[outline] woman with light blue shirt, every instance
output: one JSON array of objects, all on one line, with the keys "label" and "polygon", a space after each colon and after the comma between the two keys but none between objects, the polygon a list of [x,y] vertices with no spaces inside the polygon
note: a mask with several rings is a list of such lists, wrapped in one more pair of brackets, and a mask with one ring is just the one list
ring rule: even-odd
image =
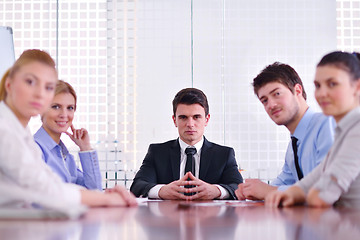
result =
[{"label": "woman with light blue shirt", "polygon": [[[97,189],[102,190],[101,181],[101,177],[98,160],[97,153],[90,145],[90,139],[87,130],[83,128],[79,129],[75,129],[72,124],[76,107],[76,101],[77,97],[75,91],[69,83],[59,80],[55,89],[55,95],[49,110],[42,115],[43,126],[35,133],[34,138],[37,143],[40,147],[43,153],[43,159],[51,168],[55,172],[59,175],[64,182],[72,183],[83,186],[89,189]],[[73,156],[68,150],[60,138],[63,133],[67,134],[70,138],[80,149],[79,156],[83,171],[77,167]],[[70,128],[72,133],[66,132]]]}]

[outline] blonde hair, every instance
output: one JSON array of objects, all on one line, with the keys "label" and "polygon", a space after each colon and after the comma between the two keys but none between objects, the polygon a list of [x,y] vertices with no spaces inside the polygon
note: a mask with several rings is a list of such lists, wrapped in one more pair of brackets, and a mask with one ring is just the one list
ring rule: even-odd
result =
[{"label": "blonde hair", "polygon": [[75,109],[76,111],[77,97],[76,93],[72,86],[68,83],[62,80],[58,80],[57,85],[56,83],[55,93],[54,97],[55,96],[62,93],[68,93],[70,94],[74,97],[75,101]]},{"label": "blonde hair", "polygon": [[54,69],[55,72],[57,76],[57,73],[54,61],[48,53],[44,51],[36,49],[30,49],[32,50],[27,50],[22,53],[20,57],[16,60],[12,67],[6,71],[1,80],[0,85],[0,101],[2,101],[6,99],[7,93],[5,88],[5,84],[7,77],[12,78],[19,69],[25,65],[26,65],[33,62],[39,62],[44,64]]}]

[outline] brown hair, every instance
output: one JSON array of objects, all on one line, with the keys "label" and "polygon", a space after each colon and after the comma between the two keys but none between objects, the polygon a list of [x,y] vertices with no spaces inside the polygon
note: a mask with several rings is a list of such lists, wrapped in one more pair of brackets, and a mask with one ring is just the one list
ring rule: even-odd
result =
[{"label": "brown hair", "polygon": [[269,83],[278,82],[286,86],[293,94],[296,83],[297,84],[301,85],[302,89],[302,96],[306,101],[307,96],[302,82],[297,72],[289,65],[277,62],[269,65],[261,71],[253,81],[252,86],[253,84],[254,92],[257,96],[260,88]]},{"label": "brown hair", "polygon": [[201,105],[204,108],[206,117],[209,113],[209,107],[206,95],[200,90],[195,88],[185,88],[178,92],[173,100],[172,105],[173,103],[173,113],[175,117],[178,104],[187,104],[185,105],[197,104]]},{"label": "brown hair", "polygon": [[1,80],[0,87],[0,101],[6,100],[5,99],[7,95],[5,87],[5,83],[7,78],[12,78],[19,69],[25,65],[35,61],[42,63],[48,66],[53,68],[57,75],[57,73],[54,61],[48,53],[44,51],[36,49],[30,49],[32,50],[27,50],[22,53],[20,57],[16,60],[12,67],[6,71]]},{"label": "brown hair", "polygon": [[54,96],[55,96],[62,93],[68,93],[72,95],[74,97],[75,101],[75,109],[76,111],[77,97],[76,93],[72,86],[68,83],[62,80],[58,80],[57,84],[56,85],[55,92]]}]

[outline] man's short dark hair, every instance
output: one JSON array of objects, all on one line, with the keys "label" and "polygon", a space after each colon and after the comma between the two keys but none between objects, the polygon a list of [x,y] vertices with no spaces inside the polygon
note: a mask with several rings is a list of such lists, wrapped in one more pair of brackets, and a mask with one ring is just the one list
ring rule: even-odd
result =
[{"label": "man's short dark hair", "polygon": [[302,88],[302,94],[305,100],[306,100],[306,93],[301,80],[297,72],[290,66],[286,64],[276,62],[270,65],[269,65],[261,71],[262,72],[256,76],[258,77],[254,78],[254,79],[252,84],[254,89],[254,93],[257,95],[260,88],[269,83],[273,82],[277,82],[282,84],[286,86],[293,94],[294,92],[294,88],[296,84],[300,84]]},{"label": "man's short dark hair", "polygon": [[173,113],[175,117],[178,104],[187,104],[185,105],[197,104],[201,105],[204,108],[206,117],[209,113],[209,108],[207,98],[205,94],[200,90],[195,88],[185,88],[178,92],[172,102],[173,106]]}]

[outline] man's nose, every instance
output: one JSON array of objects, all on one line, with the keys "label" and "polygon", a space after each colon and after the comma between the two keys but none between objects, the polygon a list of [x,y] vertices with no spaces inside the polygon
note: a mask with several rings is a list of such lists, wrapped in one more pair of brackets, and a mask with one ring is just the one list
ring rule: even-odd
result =
[{"label": "man's nose", "polygon": [[188,126],[193,126],[194,124],[194,119],[192,118],[188,118],[186,124]]},{"label": "man's nose", "polygon": [[271,99],[266,100],[268,101],[267,104],[267,108],[270,110],[277,106],[277,102]]}]

